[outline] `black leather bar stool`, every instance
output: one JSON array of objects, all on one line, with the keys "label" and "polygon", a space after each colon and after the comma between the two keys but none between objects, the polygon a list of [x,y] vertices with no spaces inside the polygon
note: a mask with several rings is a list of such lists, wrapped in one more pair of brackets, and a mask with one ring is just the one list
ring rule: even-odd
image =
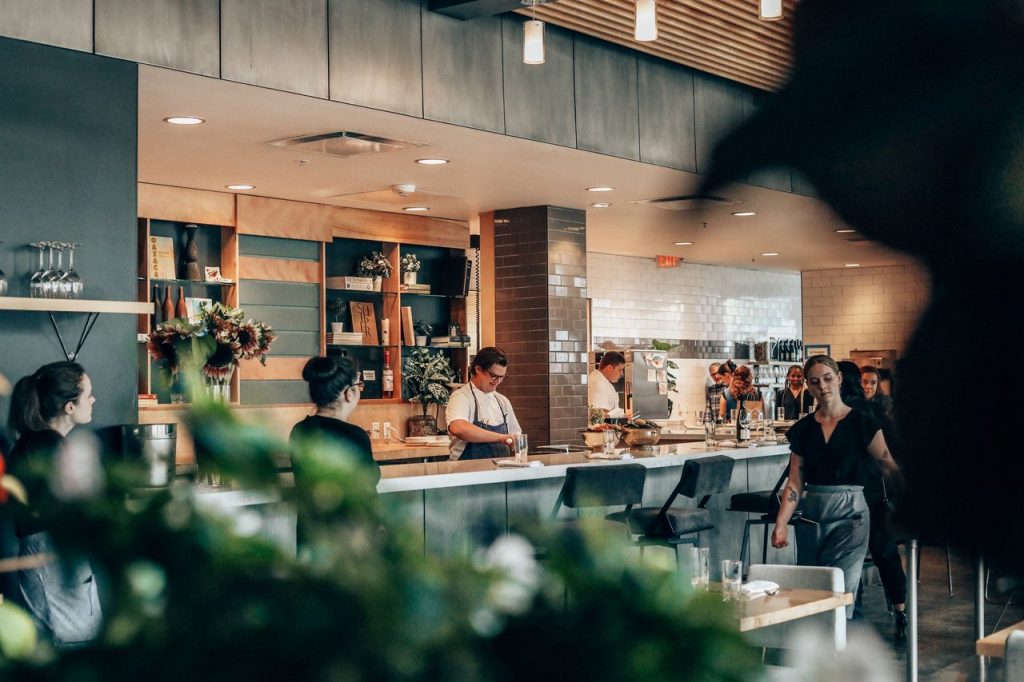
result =
[{"label": "black leather bar stool", "polygon": [[[710,512],[706,506],[712,495],[727,491],[729,486],[735,462],[730,456],[717,455],[708,457],[688,460],[684,463],[680,479],[666,501],[659,509],[649,508],[634,509],[627,514],[627,525],[634,542],[642,548],[651,545],[672,547],[679,561],[678,548],[682,543],[697,546],[699,532],[714,529]],[[696,508],[684,509],[673,509],[672,505],[678,495],[701,499]]]},{"label": "black leather bar stool", "polygon": [[[551,514],[551,519],[555,521],[562,506],[575,509],[601,507],[624,506],[624,510],[610,513],[604,518],[617,523],[623,523],[634,506],[642,504],[643,492],[647,469],[642,465],[634,463],[625,464],[570,467],[566,468],[566,477]],[[564,522],[572,522],[577,519],[557,519]]]},{"label": "black leather bar stool", "polygon": [[[758,518],[748,518],[745,522],[740,554],[740,558],[750,565],[749,548],[749,539],[751,527],[755,525],[764,525],[761,563],[766,565],[769,533],[769,526],[775,521],[780,505],[780,491],[788,476],[789,468],[787,464],[772,490],[737,493],[731,496],[730,505],[727,510],[748,514],[759,514]],[[793,516],[797,517],[799,511]]]}]

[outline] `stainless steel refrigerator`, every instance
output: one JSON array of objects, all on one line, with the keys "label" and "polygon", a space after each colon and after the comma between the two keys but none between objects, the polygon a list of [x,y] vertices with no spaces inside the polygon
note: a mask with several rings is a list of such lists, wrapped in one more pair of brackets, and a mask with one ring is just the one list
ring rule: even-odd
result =
[{"label": "stainless steel refrigerator", "polygon": [[[621,380],[613,385],[619,393],[619,404],[627,409],[632,408],[632,414],[651,419],[664,419],[669,416],[668,379],[666,370],[667,352],[644,350],[642,351],[622,351],[626,361],[625,371]],[[597,351],[593,356],[593,363],[592,367],[596,368],[603,354]]]}]

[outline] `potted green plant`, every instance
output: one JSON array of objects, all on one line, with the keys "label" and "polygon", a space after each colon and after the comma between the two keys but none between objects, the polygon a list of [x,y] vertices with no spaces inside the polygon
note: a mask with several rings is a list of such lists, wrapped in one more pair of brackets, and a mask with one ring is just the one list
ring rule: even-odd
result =
[{"label": "potted green plant", "polygon": [[432,325],[422,320],[416,320],[413,325],[415,334],[416,346],[426,346],[428,343],[428,338],[432,333]]},{"label": "potted green plant", "polygon": [[403,283],[415,285],[417,282],[417,274],[421,267],[421,262],[415,253],[409,253],[402,256],[400,263],[400,268],[403,275]]},{"label": "potted green plant", "polygon": [[331,325],[331,332],[334,334],[340,334],[344,332],[344,320],[348,310],[347,301],[336,298],[330,300],[327,305],[328,311],[332,318]]},{"label": "potted green plant", "polygon": [[433,435],[437,433],[436,417],[428,414],[429,405],[446,405],[451,393],[451,383],[456,380],[456,375],[446,355],[442,352],[430,350],[426,348],[417,348],[403,361],[402,378],[406,395],[410,400],[421,404],[423,413],[419,416],[410,417],[408,425],[409,436]]},{"label": "potted green plant", "polygon": [[357,269],[357,276],[364,277],[371,277],[373,280],[373,286],[375,291],[380,291],[382,279],[390,278],[392,273],[392,267],[391,263],[383,253],[378,251],[372,251],[368,256],[364,256],[359,262]]}]

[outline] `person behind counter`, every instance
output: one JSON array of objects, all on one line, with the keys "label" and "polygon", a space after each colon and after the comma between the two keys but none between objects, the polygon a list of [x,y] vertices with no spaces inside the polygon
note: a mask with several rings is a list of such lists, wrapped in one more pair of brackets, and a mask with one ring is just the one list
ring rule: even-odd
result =
[{"label": "person behind counter", "polygon": [[722,394],[726,389],[728,384],[726,376],[721,370],[723,363],[719,363],[715,362],[710,364],[708,370],[711,381],[710,385],[706,382],[705,390],[706,400],[706,409],[715,414],[719,414],[719,405]]},{"label": "person behind counter", "polygon": [[447,427],[450,438],[450,459],[481,459],[509,456],[513,441],[509,434],[521,433],[521,429],[509,400],[497,392],[497,388],[507,375],[508,358],[503,351],[495,347],[486,347],[479,350],[470,366],[470,382],[452,393],[446,408]]},{"label": "person behind counter", "polygon": [[593,370],[588,377],[588,406],[603,410],[606,417],[616,418],[625,416],[624,410],[619,407],[619,396],[613,384],[621,380],[625,367],[625,357],[619,352],[612,351],[604,354],[597,369]]},{"label": "person behind counter", "polygon": [[761,401],[761,395],[759,391],[753,384],[753,378],[751,370],[746,365],[741,365],[732,372],[729,386],[722,394],[719,405],[720,414],[723,419],[729,420],[733,409],[737,409],[740,401]]},{"label": "person behind counter", "polygon": [[787,386],[779,390],[776,399],[776,406],[784,410],[784,420],[794,420],[799,419],[801,415],[809,413],[813,402],[813,398],[810,392],[805,389],[803,370],[800,365],[791,365],[787,373]]},{"label": "person behind counter", "polygon": [[891,419],[893,415],[893,402],[891,397],[880,392],[881,376],[879,369],[873,366],[865,366],[861,368],[861,384],[865,398],[871,405],[876,414],[882,414]]},{"label": "person behind counter", "polygon": [[[335,444],[344,451],[350,453],[374,471],[376,483],[380,478],[380,467],[374,459],[370,439],[364,429],[347,421],[359,404],[364,383],[360,379],[358,367],[351,358],[338,356],[312,357],[304,366],[302,376],[307,383],[310,397],[316,408],[316,413],[295,424],[288,439],[294,450],[299,441],[318,437]],[[296,469],[296,483],[300,482],[302,474]]]},{"label": "person behind counter", "polygon": [[[91,423],[95,400],[90,379],[81,365],[71,362],[54,362],[17,381],[11,399],[9,430],[18,439],[10,452],[10,473],[24,482],[31,507],[15,517],[15,530],[19,543],[19,558],[56,553],[47,522],[39,513],[58,504],[45,480],[37,474],[37,465],[44,465],[44,471],[67,445],[66,436],[77,426]],[[99,633],[102,622],[102,614],[95,577],[88,561],[83,558],[70,561],[52,561],[35,568],[19,571],[17,578],[20,601],[32,615],[44,636],[60,648],[81,646],[94,639]]]}]

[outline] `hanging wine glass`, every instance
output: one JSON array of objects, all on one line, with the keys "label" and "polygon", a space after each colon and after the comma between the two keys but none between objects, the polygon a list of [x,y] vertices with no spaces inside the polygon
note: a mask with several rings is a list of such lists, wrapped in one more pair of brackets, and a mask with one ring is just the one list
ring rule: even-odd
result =
[{"label": "hanging wine glass", "polygon": [[41,276],[42,294],[44,298],[57,298],[57,290],[56,283],[58,279],[57,271],[54,265],[54,260],[55,242],[43,242],[48,252],[47,265]]},{"label": "hanging wine glass", "polygon": [[30,297],[35,298],[40,298],[44,297],[44,293],[42,283],[42,275],[45,270],[44,265],[44,258],[45,242],[37,242],[30,245],[38,250],[37,268],[30,278],[29,284],[30,292]]},{"label": "hanging wine glass", "polygon": [[81,244],[75,243],[67,243],[66,245],[69,251],[69,261],[68,268],[64,275],[63,280],[68,289],[68,297],[74,299],[81,298],[83,287],[83,282],[81,277],[74,268],[74,257],[75,249]]},{"label": "hanging wine glass", "polygon": [[53,242],[53,246],[57,252],[57,266],[54,273],[55,278],[53,282],[54,292],[54,298],[65,299],[70,298],[70,287],[66,280],[66,273],[63,269],[63,256],[68,244],[64,242]]}]

